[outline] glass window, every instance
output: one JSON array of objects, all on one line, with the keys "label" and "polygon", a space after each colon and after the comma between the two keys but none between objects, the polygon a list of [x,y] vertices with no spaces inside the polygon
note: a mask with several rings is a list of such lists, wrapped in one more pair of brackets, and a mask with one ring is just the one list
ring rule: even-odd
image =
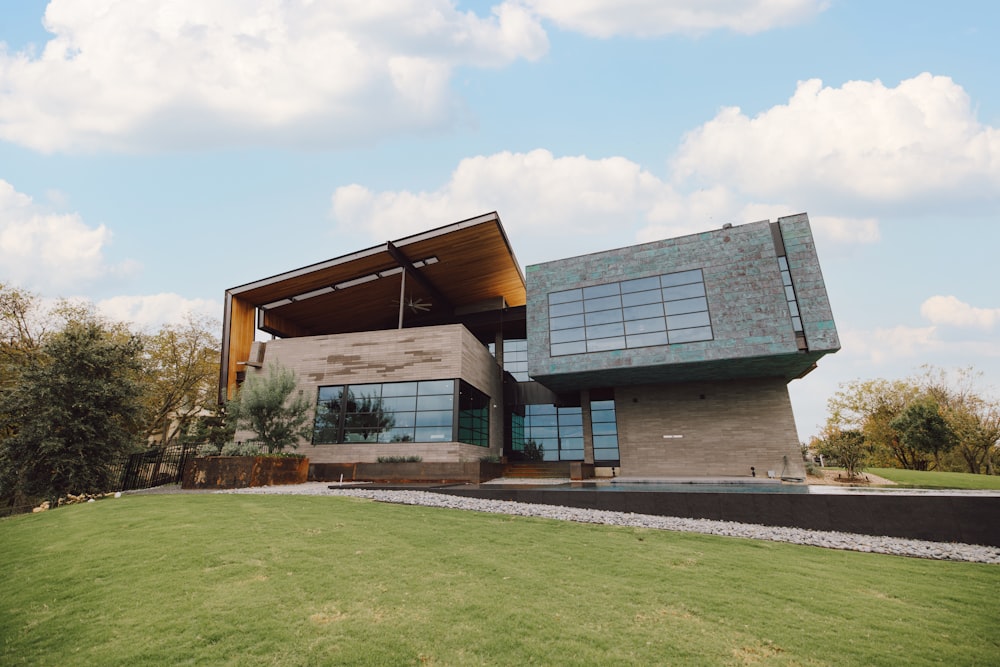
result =
[{"label": "glass window", "polygon": [[614,309],[588,313],[585,316],[585,322],[588,326],[618,322],[622,321],[622,309]]},{"label": "glass window", "polygon": [[605,338],[601,339],[589,340],[587,342],[587,352],[592,352],[625,349],[625,337],[621,337]]},{"label": "glass window", "polygon": [[586,312],[589,312],[621,307],[621,297],[617,295],[591,299],[584,302],[584,307]]},{"label": "glass window", "polygon": [[561,343],[579,340],[583,340],[586,338],[585,329],[581,327],[582,328],[577,328],[557,330],[550,332],[550,337],[551,343]]},{"label": "glass window", "polygon": [[697,312],[692,313],[667,317],[667,325],[669,330],[707,326],[709,323],[708,312]]},{"label": "glass window", "polygon": [[646,333],[660,331],[666,331],[666,320],[661,316],[656,318],[632,321],[625,323],[625,330],[627,334],[633,334]]},{"label": "glass window", "polygon": [[579,301],[583,299],[582,289],[574,289],[552,293],[549,294],[549,305],[563,303],[570,301]]},{"label": "glass window", "polygon": [[703,283],[703,275],[701,269],[696,269],[687,271],[668,274],[660,276],[661,283],[664,288],[691,283]]},{"label": "glass window", "polygon": [[586,327],[586,334],[588,339],[600,338],[604,338],[612,336],[619,336],[623,335],[625,331],[623,323],[619,322],[618,323],[606,324]]},{"label": "glass window", "polygon": [[613,400],[596,400],[590,402],[591,418],[591,432],[594,451],[594,462],[612,462],[620,459],[618,446],[616,413]]},{"label": "glass window", "polygon": [[638,320],[656,317],[662,318],[664,311],[664,304],[660,302],[659,303],[623,308],[624,320]]},{"label": "glass window", "polygon": [[662,289],[663,295],[663,301],[668,301],[705,296],[704,284],[700,283],[689,284],[666,288]]},{"label": "glass window", "polygon": [[674,344],[688,342],[694,342],[708,340],[712,340],[712,332],[710,327],[698,327],[700,328],[682,329],[676,331],[670,330],[668,335],[670,344]]},{"label": "glass window", "polygon": [[607,284],[599,285],[588,287],[583,289],[583,296],[584,300],[591,300],[614,295],[617,296],[620,292],[619,283],[609,283]]},{"label": "glass window", "polygon": [[626,336],[627,347],[632,348],[665,345],[669,344],[668,334],[665,330],[660,332],[655,332],[638,334],[634,334]]},{"label": "glass window", "polygon": [[551,345],[551,355],[556,356],[583,353],[587,351],[587,347],[586,342],[581,340],[577,342],[554,344]]},{"label": "glass window", "polygon": [[[541,448],[544,461],[583,460],[583,447],[582,410],[579,406],[561,407],[549,404],[524,405],[524,417],[520,418],[515,413],[512,425],[514,451],[524,451],[526,443],[531,442]],[[523,419],[523,431],[519,432],[518,419]]]},{"label": "glass window", "polygon": [[693,312],[708,311],[707,301],[704,297],[666,302],[664,306],[667,315],[672,315],[683,314]]},{"label": "glass window", "polygon": [[[578,290],[550,293],[550,355],[555,356],[680,343],[712,339],[711,325],[702,270],[697,269],[676,273],[592,286]],[[580,307],[585,315],[581,318]]]},{"label": "glass window", "polygon": [[621,284],[621,293],[642,292],[652,290],[659,290],[661,284],[659,276],[651,276],[653,277],[624,281]]},{"label": "glass window", "polygon": [[[454,408],[456,381],[451,379],[412,382],[323,387],[319,388],[313,440],[314,444],[416,442],[452,441],[456,412]],[[488,447],[489,397],[463,381],[459,381],[462,423],[466,427],[459,432],[460,441]]]},{"label": "glass window", "polygon": [[655,290],[624,294],[622,296],[622,302],[623,306],[631,306],[655,303],[658,304],[662,303],[662,292],[659,288]]},{"label": "glass window", "polygon": [[583,315],[573,315],[569,316],[550,318],[550,330],[556,330],[570,328],[580,327],[585,324]]},{"label": "glass window", "polygon": [[554,317],[582,313],[583,311],[583,301],[575,301],[561,304],[550,305],[549,310],[550,317]]}]

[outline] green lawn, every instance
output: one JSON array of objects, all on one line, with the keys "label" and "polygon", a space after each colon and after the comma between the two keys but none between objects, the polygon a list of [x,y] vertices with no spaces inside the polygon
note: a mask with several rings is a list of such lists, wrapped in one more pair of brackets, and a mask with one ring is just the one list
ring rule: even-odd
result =
[{"label": "green lawn", "polygon": [[825,550],[786,544],[382,504],[350,498],[230,495],[150,495],[108,500],[0,520],[0,665],[612,665],[616,664],[803,665],[995,664],[1000,652],[995,622],[1000,616],[1000,567]]},{"label": "green lawn", "polygon": [[928,471],[918,471],[888,468],[871,468],[866,471],[893,481],[900,485],[911,487],[961,489],[1000,490],[1000,476],[980,475],[967,473]]}]

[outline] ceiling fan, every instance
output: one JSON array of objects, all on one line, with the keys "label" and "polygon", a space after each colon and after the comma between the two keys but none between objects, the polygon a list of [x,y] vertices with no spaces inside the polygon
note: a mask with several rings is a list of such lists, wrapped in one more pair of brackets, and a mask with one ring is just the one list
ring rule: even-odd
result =
[{"label": "ceiling fan", "polygon": [[392,301],[394,307],[399,308],[401,304],[403,307],[407,308],[413,313],[425,312],[429,311],[432,305],[431,301],[424,301],[421,297],[415,298],[410,296],[403,299],[402,304],[397,298]]}]

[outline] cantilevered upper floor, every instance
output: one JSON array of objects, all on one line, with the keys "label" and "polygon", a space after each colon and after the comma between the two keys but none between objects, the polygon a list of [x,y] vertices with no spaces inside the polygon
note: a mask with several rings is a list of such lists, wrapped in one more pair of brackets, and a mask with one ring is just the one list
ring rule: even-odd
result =
[{"label": "cantilevered upper floor", "polygon": [[600,387],[753,377],[780,377],[790,380],[808,373],[820,357],[841,348],[806,214],[781,218],[776,222],[763,221],[535,265],[527,267],[528,291],[527,314],[528,371],[532,378],[555,391]]}]

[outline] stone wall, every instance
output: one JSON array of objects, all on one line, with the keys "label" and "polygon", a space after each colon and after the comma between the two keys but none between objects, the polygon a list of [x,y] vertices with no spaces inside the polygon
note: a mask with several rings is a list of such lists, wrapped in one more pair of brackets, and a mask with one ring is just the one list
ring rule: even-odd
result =
[{"label": "stone wall", "polygon": [[616,389],[615,400],[618,424],[621,476],[653,477],[751,476],[751,465],[761,478],[771,471],[777,476],[802,478],[805,474],[789,397],[784,379],[777,378],[718,382],[699,382],[670,385],[623,387]]},{"label": "stone wall", "polygon": [[[439,326],[272,340],[266,343],[263,360],[264,366],[254,372],[265,374],[270,363],[290,368],[298,375],[299,388],[305,395],[316,398],[319,386],[440,379],[463,379],[491,397],[490,448],[456,442],[435,443],[313,444],[302,441],[296,451],[307,455],[313,463],[374,462],[381,456],[420,456],[425,461],[478,461],[481,456],[502,454],[503,433],[502,414],[503,397],[501,372],[492,354],[462,325]],[[238,434],[236,439],[245,439],[248,434]]]}]

